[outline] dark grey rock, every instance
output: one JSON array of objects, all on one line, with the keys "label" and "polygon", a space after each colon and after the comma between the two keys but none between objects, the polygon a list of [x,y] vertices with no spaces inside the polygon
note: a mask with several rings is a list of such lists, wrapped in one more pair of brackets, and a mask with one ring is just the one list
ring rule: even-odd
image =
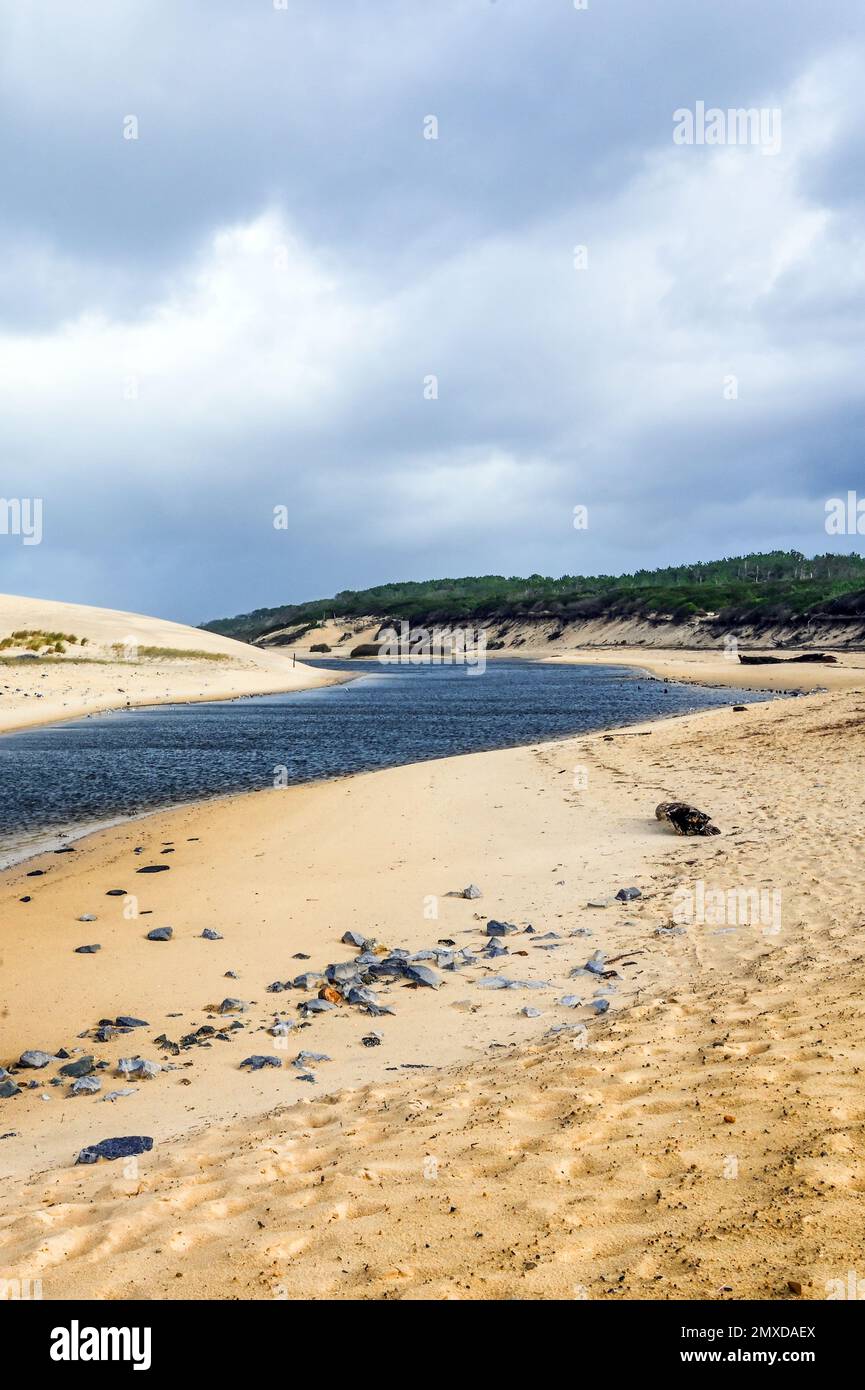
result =
[{"label": "dark grey rock", "polygon": [[161,942],[171,940],[173,935],[173,929],[169,926],[151,930],[147,935],[146,940]]},{"label": "dark grey rock", "polygon": [[487,922],[483,933],[489,937],[500,937],[516,933],[518,929],[515,925],[491,919]]},{"label": "dark grey rock", "polygon": [[93,954],[98,953],[101,949],[101,945],[97,943],[80,946],[75,949],[75,953],[84,954]]},{"label": "dark grey rock", "polygon": [[45,1067],[55,1060],[56,1054],[50,1054],[46,1052],[38,1050],[28,1050],[20,1055],[18,1062],[18,1066],[23,1068],[40,1069]]},{"label": "dark grey rock", "polygon": [[60,1075],[71,1078],[79,1078],[89,1075],[94,1069],[94,1058],[90,1055],[86,1055],[75,1061],[68,1063],[60,1068]]},{"label": "dark grey rock", "polygon": [[255,1054],[243,1060],[240,1064],[241,1069],[248,1068],[253,1071],[257,1071],[269,1067],[276,1068],[280,1068],[282,1064],[281,1059],[277,1057],[259,1054]]},{"label": "dark grey rock", "polygon": [[202,930],[201,936],[203,939],[210,940],[223,940],[222,934],[214,929],[208,927]]},{"label": "dark grey rock", "polygon": [[109,1138],[82,1149],[75,1160],[75,1164],[92,1164],[102,1159],[113,1161],[119,1159],[137,1156],[152,1150],[154,1141],[151,1137],[143,1136],[126,1136],[128,1137]]}]

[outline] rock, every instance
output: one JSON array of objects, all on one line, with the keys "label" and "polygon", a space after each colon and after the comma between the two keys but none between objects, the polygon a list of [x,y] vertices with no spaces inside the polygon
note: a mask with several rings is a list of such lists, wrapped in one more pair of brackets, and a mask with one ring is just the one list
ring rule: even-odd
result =
[{"label": "rock", "polygon": [[136,871],[137,874],[150,874],[170,871],[171,866],[165,865],[149,865],[147,866],[143,866]]},{"label": "rock", "polygon": [[489,937],[501,937],[516,933],[518,929],[515,925],[490,919],[483,930],[485,935]]},{"label": "rock", "polygon": [[535,1007],[529,1006],[524,1006],[520,1012],[523,1017],[530,1018],[536,1018],[541,1016],[541,1011]]},{"label": "rock", "polygon": [[82,1149],[75,1160],[75,1164],[92,1164],[102,1159],[113,1161],[118,1159],[132,1157],[151,1151],[153,1147],[153,1138],[145,1136],[126,1136],[128,1137],[109,1138]]},{"label": "rock", "polygon": [[223,940],[222,934],[214,929],[207,927],[201,932],[201,938],[208,940]]},{"label": "rock", "polygon": [[320,987],[324,980],[324,976],[316,972],[307,972],[296,977],[292,983],[292,988],[303,990],[309,990]]},{"label": "rock", "polygon": [[320,1054],[308,1051],[301,1051],[293,1061],[292,1065],[296,1067],[306,1068],[311,1064],[323,1062],[328,1062],[332,1060],[327,1054]]},{"label": "rock", "polygon": [[635,886],[618,890],[615,896],[617,900],[625,902],[633,900],[642,896],[641,890]]},{"label": "rock", "polygon": [[70,1089],[70,1094],[74,1096],[95,1093],[101,1090],[101,1081],[96,1077],[91,1075],[87,1075],[75,1080]]},{"label": "rock", "polygon": [[242,1000],[228,997],[224,999],[218,1007],[217,1012],[221,1014],[225,1014],[237,1012],[244,1012],[246,1008],[246,1004]]},{"label": "rock", "polygon": [[117,1068],[118,1073],[128,1079],[134,1077],[141,1079],[153,1079],[162,1069],[160,1064],[138,1057],[132,1058],[123,1058],[118,1061]]},{"label": "rock", "polygon": [[60,1075],[71,1078],[81,1078],[86,1076],[94,1070],[94,1058],[90,1054],[75,1061],[68,1063],[60,1068]]},{"label": "rock", "polygon": [[360,950],[368,949],[373,944],[370,939],[365,937],[361,933],[351,930],[347,930],[341,938],[341,943],[357,947]]},{"label": "rock", "polygon": [[80,946],[74,949],[75,953],[84,954],[95,954],[101,950],[101,945],[97,943]]},{"label": "rock", "polygon": [[684,802],[674,801],[660,803],[655,810],[656,819],[669,823],[680,836],[708,836],[721,834],[720,830],[712,822],[710,815]]},{"label": "rock", "polygon": [[317,998],[301,1001],[298,1006],[304,1017],[310,1014],[320,1013],[334,1010],[337,1006],[328,1000]]},{"label": "rock", "polygon": [[587,906],[594,909],[606,909],[611,903],[612,899],[607,898],[605,899],[594,899],[588,901]]},{"label": "rock", "polygon": [[49,1054],[46,1052],[38,1050],[29,1050],[22,1053],[18,1061],[18,1066],[23,1068],[36,1069],[40,1069],[45,1067],[55,1060],[55,1054]]},{"label": "rock", "polygon": [[256,1054],[244,1059],[240,1064],[240,1069],[247,1068],[253,1071],[257,1071],[269,1067],[280,1068],[282,1064],[280,1058],[272,1056]]},{"label": "rock", "polygon": [[436,989],[440,987],[441,981],[434,971],[424,965],[411,963],[406,966],[404,972],[406,979],[417,985]]},{"label": "rock", "polygon": [[115,1102],[118,1099],[127,1097],[136,1093],[134,1088],[123,1088],[125,1089],[112,1090],[102,1097],[103,1101]]},{"label": "rock", "polygon": [[508,948],[502,945],[497,938],[491,938],[483,949],[480,954],[487,958],[495,958],[509,954]]},{"label": "rock", "polygon": [[123,896],[127,896],[127,890],[119,889],[114,889],[106,891],[106,896],[118,897]]},{"label": "rock", "polygon": [[280,1020],[272,1025],[269,1030],[272,1036],[278,1037],[287,1035],[294,1027],[294,1023],[289,1020]]},{"label": "rock", "polygon": [[150,941],[156,941],[158,942],[171,940],[173,935],[173,930],[170,926],[154,929],[147,933],[146,939]]},{"label": "rock", "polygon": [[590,1002],[590,1006],[596,1014],[600,1015],[607,1012],[610,1006],[608,1000],[604,999],[595,999]]},{"label": "rock", "polygon": [[96,921],[97,919],[95,914],[87,913],[83,914],[76,919],[80,922],[85,923]]},{"label": "rock", "polygon": [[803,1287],[800,1281],[791,1279],[787,1281],[787,1287],[788,1291],[796,1296],[801,1296],[803,1291]]},{"label": "rock", "polygon": [[363,1046],[368,1048],[380,1046],[383,1040],[382,1035],[375,1031],[373,1031],[368,1034],[363,1036],[361,1040]]},{"label": "rock", "polygon": [[478,899],[483,895],[480,889],[477,885],[472,883],[467,886],[462,892],[461,896],[465,899],[473,900]]},{"label": "rock", "polygon": [[560,1005],[567,1007],[574,1008],[581,1007],[583,1001],[579,996],[573,995],[565,995],[559,1001]]},{"label": "rock", "polygon": [[129,1029],[140,1027],[150,1027],[149,1023],[133,1016],[117,1016],[115,1022],[116,1026]]},{"label": "rock", "polygon": [[8,1099],[20,1094],[21,1089],[12,1079],[0,1081],[0,1098],[4,1099]]}]

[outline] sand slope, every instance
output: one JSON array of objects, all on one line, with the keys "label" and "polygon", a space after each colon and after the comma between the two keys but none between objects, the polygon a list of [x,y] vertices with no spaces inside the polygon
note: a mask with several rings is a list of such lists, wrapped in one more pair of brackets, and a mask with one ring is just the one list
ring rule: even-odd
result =
[{"label": "sand slope", "polygon": [[[57,631],[88,639],[86,646],[70,645],[65,655],[37,661],[0,661],[0,732],[109,709],[182,700],[216,699],[315,687],[340,678],[301,665],[294,666],[290,655],[259,649],[198,629],[145,615],[0,594],[0,639],[20,630]],[[145,648],[169,649],[179,655],[148,657],[140,652]],[[121,644],[127,654],[119,658],[114,645]]]},{"label": "sand slope", "polygon": [[[231,1082],[235,1045],[196,1061],[196,1072],[156,1078],[153,1092],[107,1106],[95,1100],[39,1102],[34,1095],[3,1103],[1,1156],[9,1177],[0,1200],[0,1273],[43,1279],[45,1296],[273,1298],[792,1298],[788,1280],[814,1299],[861,1261],[865,975],[865,897],[859,873],[865,694],[862,689],[768,706],[714,711],[653,727],[646,739],[628,731],[390,771],[331,785],[151,818],[153,837],[202,828],[202,863],[185,854],[152,901],[187,931],[209,911],[230,944],[201,969],[196,998],[212,995],[226,956],[241,972],[231,991],[261,999],[263,943],[315,943],[315,960],[343,958],[333,943],[345,926],[363,926],[401,945],[471,930],[476,908],[563,933],[562,953],[510,961],[504,973],[556,972],[598,946],[621,959],[609,1014],[588,1020],[588,1047],[567,1034],[545,1041],[548,1025],[587,1017],[542,997],[543,1019],[521,1019],[522,994],[482,992],[462,975],[439,991],[397,991],[395,1019],[370,1020],[386,1037],[381,1048],[362,1050],[355,1018],[312,1027],[300,1045],[332,1053],[333,1076],[298,1102],[283,1070],[258,1083],[262,1119],[236,1118],[244,1092]],[[31,982],[47,971],[55,983],[27,1000],[27,1016],[4,1008],[4,1048],[59,1039],[75,1012],[59,974],[69,958],[69,909],[118,873],[129,843],[112,831],[87,843],[93,858],[57,870],[39,890],[40,929],[27,934]],[[654,935],[669,918],[676,888],[699,881],[721,889],[761,887],[781,894],[781,928],[694,922],[678,936]],[[159,1142],[134,1168],[68,1166],[84,1131],[92,1138],[144,1130]],[[714,813],[725,834],[705,841],[677,839],[651,818],[656,801],[683,794]],[[133,924],[129,941],[138,965],[121,1007],[190,991],[187,969],[145,974]],[[423,922],[419,903],[472,877],[486,890],[481,904],[443,898],[438,923]],[[638,902],[591,912],[585,899],[622,881],[644,887]],[[17,927],[4,937],[4,979],[23,941]],[[437,1072],[386,1070],[412,1059],[441,1063]],[[2,915],[8,924],[19,885],[7,875]],[[212,876],[209,897],[189,893],[206,863]],[[575,791],[569,770],[587,767],[588,786]],[[83,961],[108,968],[110,952]],[[589,925],[591,940],[567,935]]]}]

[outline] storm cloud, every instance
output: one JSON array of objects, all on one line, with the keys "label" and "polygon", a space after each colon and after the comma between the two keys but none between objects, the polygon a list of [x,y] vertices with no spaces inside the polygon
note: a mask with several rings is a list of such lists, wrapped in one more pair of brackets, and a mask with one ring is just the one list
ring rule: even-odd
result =
[{"label": "storm cloud", "polygon": [[[0,586],[3,590],[146,611],[189,622],[390,580],[474,573],[602,573],[766,548],[832,549],[824,527],[824,500],[858,486],[863,429],[865,40],[857,0],[824,0],[819,9],[782,0],[697,7],[692,0],[590,0],[585,10],[566,0],[286,0],[93,0],[85,7],[42,0],[0,8],[0,139],[4,185],[0,216],[0,497],[43,499],[42,544],[0,535]],[[674,112],[710,108],[779,111],[780,144],[675,142]],[[574,506],[588,506],[588,529],[573,528]],[[288,507],[288,530],[273,528],[274,507]]]}]

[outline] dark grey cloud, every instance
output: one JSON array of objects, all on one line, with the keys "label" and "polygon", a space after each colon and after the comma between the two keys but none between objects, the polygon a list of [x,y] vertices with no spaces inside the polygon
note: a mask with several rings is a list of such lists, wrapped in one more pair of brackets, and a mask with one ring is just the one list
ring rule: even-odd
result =
[{"label": "dark grey cloud", "polygon": [[[787,0],[696,7],[691,0],[592,0],[584,13],[565,0],[457,0],[293,1],[281,12],[268,0],[97,0],[85,9],[49,0],[0,10],[0,161],[0,396],[3,494],[44,497],[45,542],[29,549],[0,536],[0,587],[192,619],[399,578],[451,573],[611,570],[781,544],[824,550],[823,498],[857,484],[865,266],[862,220],[863,43],[856,0],[792,7]],[[783,149],[674,147],[671,113],[701,100],[711,107],[774,106],[783,112]],[[572,529],[574,504],[590,506],[589,531]],[[290,506],[290,531],[272,529],[272,508]],[[424,116],[438,118],[439,140],[422,139]],[[123,140],[122,121],[137,116],[139,140]],[[588,246],[588,269],[574,270],[574,246]],[[424,399],[423,380],[438,377],[438,400]],[[728,378],[737,378],[738,399],[723,397]]]}]

